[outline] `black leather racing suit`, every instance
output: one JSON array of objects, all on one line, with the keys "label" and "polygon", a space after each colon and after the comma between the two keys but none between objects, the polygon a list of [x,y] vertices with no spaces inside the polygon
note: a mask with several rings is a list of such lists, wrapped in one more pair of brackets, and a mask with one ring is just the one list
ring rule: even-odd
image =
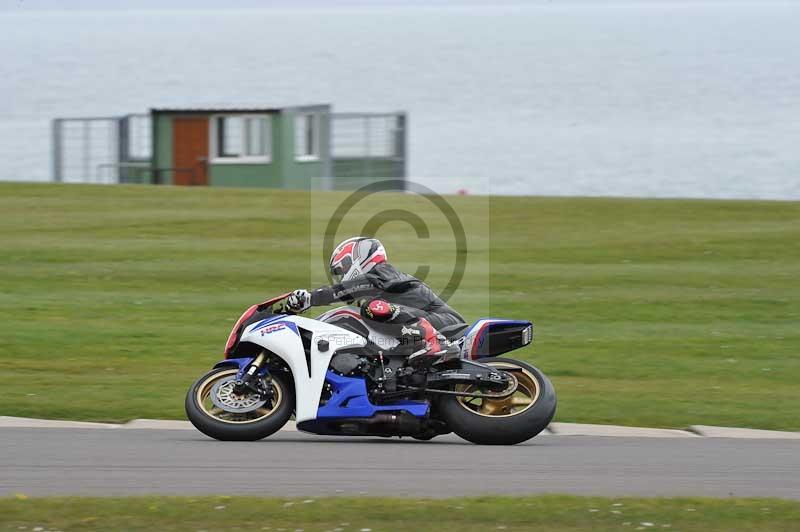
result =
[{"label": "black leather racing suit", "polygon": [[396,305],[398,313],[391,319],[381,324],[399,326],[409,323],[419,318],[426,318],[437,331],[449,325],[465,324],[464,318],[449,306],[423,282],[412,276],[399,271],[391,265],[385,262],[376,265],[365,274],[329,287],[321,287],[311,292],[311,306],[328,305],[337,301],[349,302],[361,299],[381,299]]}]

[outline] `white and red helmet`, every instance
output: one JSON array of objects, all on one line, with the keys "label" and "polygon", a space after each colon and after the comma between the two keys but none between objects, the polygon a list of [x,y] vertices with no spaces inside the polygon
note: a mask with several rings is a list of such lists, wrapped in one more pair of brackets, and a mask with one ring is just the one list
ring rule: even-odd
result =
[{"label": "white and red helmet", "polygon": [[384,247],[378,239],[363,237],[353,237],[342,242],[333,251],[330,262],[330,269],[334,282],[339,283],[368,272],[377,264],[387,261]]}]

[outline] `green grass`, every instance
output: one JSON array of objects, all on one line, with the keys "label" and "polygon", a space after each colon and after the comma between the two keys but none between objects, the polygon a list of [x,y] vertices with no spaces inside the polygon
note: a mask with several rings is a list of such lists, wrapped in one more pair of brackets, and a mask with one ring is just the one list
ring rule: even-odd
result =
[{"label": "green grass", "polygon": [[[537,338],[532,347],[515,354],[536,364],[552,377],[560,398],[558,421],[677,427],[695,423],[800,430],[800,202],[449,197],[466,228],[470,244],[466,277],[452,302],[471,320],[487,314],[535,321]],[[183,418],[182,397],[188,385],[217,359],[232,322],[252,302],[297,287],[312,286],[322,266],[308,267],[320,253],[318,228],[325,209],[344,200],[345,194],[309,194],[289,191],[1,184],[0,201],[0,415],[116,421],[140,417]],[[453,254],[447,224],[430,212],[425,199],[397,194],[372,197],[378,207],[410,210],[431,221],[431,238],[419,240],[407,225],[392,221],[378,230],[394,262],[413,270],[421,262],[431,265],[430,283],[441,288],[449,276]],[[345,223],[344,230],[360,231],[367,214]]]},{"label": "green grass", "polygon": [[357,531],[367,529],[375,532],[431,530],[442,531],[476,531],[499,530],[515,531],[544,530],[551,532],[582,530],[608,531],[612,530],[743,531],[795,531],[800,520],[800,502],[769,499],[719,499],[683,498],[679,499],[587,498],[569,496],[541,496],[520,498],[500,497],[446,499],[442,500],[418,499],[340,498],[316,499],[270,499],[247,497],[168,497],[0,499],[0,530],[39,529],[67,531],[72,530],[204,530],[209,532],[218,530],[325,531]]}]

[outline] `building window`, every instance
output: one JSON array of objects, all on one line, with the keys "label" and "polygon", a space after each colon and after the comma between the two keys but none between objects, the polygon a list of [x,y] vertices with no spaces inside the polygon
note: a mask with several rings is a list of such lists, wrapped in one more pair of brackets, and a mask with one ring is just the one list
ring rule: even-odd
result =
[{"label": "building window", "polygon": [[315,161],[319,159],[320,129],[320,114],[298,114],[295,118],[295,159],[299,161]]},{"label": "building window", "polygon": [[271,118],[267,115],[229,115],[213,117],[212,137],[214,148],[214,162],[246,163],[269,162],[271,158]]}]

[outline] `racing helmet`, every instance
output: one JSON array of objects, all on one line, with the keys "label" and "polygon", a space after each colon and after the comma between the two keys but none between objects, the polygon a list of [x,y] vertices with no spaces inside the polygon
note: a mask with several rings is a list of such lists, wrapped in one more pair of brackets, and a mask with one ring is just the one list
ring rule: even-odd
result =
[{"label": "racing helmet", "polygon": [[334,250],[330,260],[330,271],[335,283],[339,283],[368,272],[377,264],[387,261],[384,247],[378,239],[358,236],[342,241]]}]

